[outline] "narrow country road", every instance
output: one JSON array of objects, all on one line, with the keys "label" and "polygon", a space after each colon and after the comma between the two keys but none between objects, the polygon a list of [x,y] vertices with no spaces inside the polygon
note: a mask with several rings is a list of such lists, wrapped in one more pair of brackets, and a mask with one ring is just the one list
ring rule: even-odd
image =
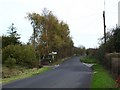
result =
[{"label": "narrow country road", "polygon": [[32,78],[28,78],[20,80],[14,82],[9,84],[3,85],[3,88],[89,88],[90,86],[91,79],[92,73],[92,72],[91,68],[88,67],[80,62],[80,57],[75,56],[66,61],[58,67],[54,69],[39,75],[31,77]]}]

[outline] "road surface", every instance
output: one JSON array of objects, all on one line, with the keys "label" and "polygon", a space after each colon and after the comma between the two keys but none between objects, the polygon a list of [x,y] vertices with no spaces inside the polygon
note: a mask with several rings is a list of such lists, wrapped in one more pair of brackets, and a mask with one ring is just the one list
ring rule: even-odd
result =
[{"label": "road surface", "polygon": [[92,69],[88,67],[80,62],[80,57],[75,56],[66,61],[58,67],[52,70],[46,72],[39,75],[24,79],[13,82],[9,84],[3,85],[3,88],[89,88],[90,86],[91,79],[92,73]]}]

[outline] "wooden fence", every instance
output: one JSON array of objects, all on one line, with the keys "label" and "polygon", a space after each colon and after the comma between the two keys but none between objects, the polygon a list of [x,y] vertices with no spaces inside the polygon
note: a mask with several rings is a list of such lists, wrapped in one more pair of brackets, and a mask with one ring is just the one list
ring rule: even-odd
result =
[{"label": "wooden fence", "polygon": [[120,53],[107,53],[105,56],[105,64],[114,76],[117,77],[119,74],[120,76]]}]

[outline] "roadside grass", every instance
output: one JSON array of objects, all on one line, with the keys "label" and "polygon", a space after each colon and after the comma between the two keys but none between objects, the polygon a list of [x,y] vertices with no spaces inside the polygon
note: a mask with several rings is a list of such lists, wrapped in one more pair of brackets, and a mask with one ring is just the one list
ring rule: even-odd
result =
[{"label": "roadside grass", "polygon": [[91,64],[98,63],[98,61],[94,58],[87,56],[88,57],[83,57],[79,60],[82,62]]},{"label": "roadside grass", "polygon": [[100,64],[95,64],[97,65],[93,65],[93,68],[92,66],[94,73],[92,77],[91,89],[92,88],[116,88],[115,85],[115,81],[109,73],[108,71],[103,68]]},{"label": "roadside grass", "polygon": [[[42,67],[44,68],[38,68],[40,69],[35,68],[31,69],[25,69],[24,67],[24,72],[19,74],[15,76],[12,76],[7,78],[3,78],[1,82],[0,80],[1,83],[2,81],[2,84],[6,84],[14,81],[26,78],[40,74],[47,71],[51,69],[52,68],[46,67]],[[15,71],[14,70],[14,72],[15,72]]]},{"label": "roadside grass", "polygon": [[90,57],[84,57],[80,59],[80,61],[85,63],[94,64],[92,67],[93,71],[93,74],[91,84],[91,89],[94,88],[115,88],[115,80],[113,78],[106,69],[104,69],[102,65],[100,65],[98,61],[94,58]]}]

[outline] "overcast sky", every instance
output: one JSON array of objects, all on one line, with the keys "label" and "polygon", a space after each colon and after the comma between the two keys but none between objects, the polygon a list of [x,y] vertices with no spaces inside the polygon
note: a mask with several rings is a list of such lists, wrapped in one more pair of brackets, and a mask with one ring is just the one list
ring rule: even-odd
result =
[{"label": "overcast sky", "polygon": [[[11,24],[12,23],[14,23],[17,28],[18,33],[21,34],[21,41],[25,43],[29,41],[28,40],[32,34],[33,31],[29,21],[24,18],[25,17],[27,16],[26,13],[30,13],[35,12],[40,14],[42,12],[43,8],[47,8],[49,10],[53,12],[53,14],[57,16],[59,20],[62,20],[69,25],[70,31],[70,35],[72,36],[74,43],[75,46],[83,45],[87,48],[95,48],[99,46],[98,42],[100,41],[98,39],[103,36],[103,15],[102,15],[104,8],[104,0],[0,0],[0,35],[5,34],[6,34],[6,31]],[[115,27],[118,22],[118,1],[120,0],[106,0],[105,6],[106,14],[106,19],[107,31],[109,31],[109,29]]]}]

